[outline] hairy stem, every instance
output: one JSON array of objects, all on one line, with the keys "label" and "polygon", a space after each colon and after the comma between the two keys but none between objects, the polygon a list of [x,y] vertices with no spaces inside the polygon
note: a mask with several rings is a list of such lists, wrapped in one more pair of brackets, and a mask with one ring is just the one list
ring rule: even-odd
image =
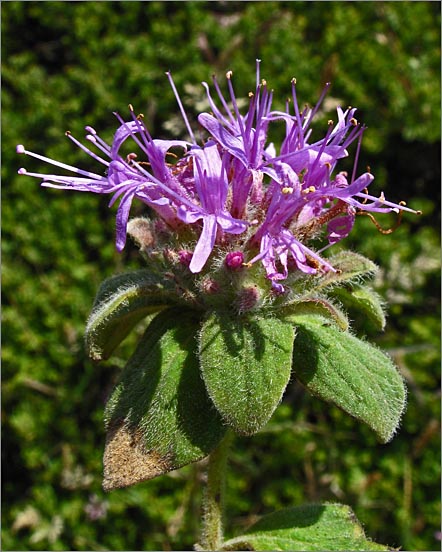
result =
[{"label": "hairy stem", "polygon": [[209,551],[214,551],[219,549],[223,541],[223,515],[224,501],[225,481],[228,451],[233,435],[229,430],[226,435],[215,450],[210,455],[207,470],[207,480],[203,498],[203,513],[201,539],[199,549]]}]

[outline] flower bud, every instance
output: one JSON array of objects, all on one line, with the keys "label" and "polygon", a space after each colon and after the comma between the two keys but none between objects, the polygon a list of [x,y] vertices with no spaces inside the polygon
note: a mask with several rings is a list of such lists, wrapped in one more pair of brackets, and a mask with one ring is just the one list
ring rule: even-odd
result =
[{"label": "flower bud", "polygon": [[219,283],[211,278],[206,278],[202,281],[201,286],[201,288],[203,292],[203,293],[210,294],[214,294],[219,292],[220,288],[220,287]]},{"label": "flower bud", "polygon": [[225,264],[229,269],[234,270],[239,270],[243,267],[244,261],[244,256],[242,252],[240,251],[235,251],[233,252],[229,252],[226,256],[225,260]]}]

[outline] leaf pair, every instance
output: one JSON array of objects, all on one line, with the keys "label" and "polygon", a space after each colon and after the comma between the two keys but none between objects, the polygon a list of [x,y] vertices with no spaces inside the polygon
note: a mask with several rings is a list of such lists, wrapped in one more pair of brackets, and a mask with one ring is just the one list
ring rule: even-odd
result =
[{"label": "leaf pair", "polygon": [[195,336],[199,328],[200,320],[195,312],[179,308],[169,308],[157,315],[146,330],[134,354],[128,362],[106,406],[105,419],[108,432],[104,457],[104,479],[103,486],[106,490],[131,485],[157,476],[203,458],[209,454],[225,433],[225,427],[220,416],[209,399],[200,375]]},{"label": "leaf pair", "polygon": [[[226,431],[226,423],[241,433],[253,434],[268,421],[279,402],[290,377],[291,359],[294,332],[292,327],[277,320],[255,319],[241,323],[224,314],[211,313],[203,323],[198,312],[175,307],[166,309],[157,315],[146,330],[134,354],[127,364],[107,404],[105,416],[108,433],[104,459],[104,489],[109,489],[126,486],[152,478],[205,457],[218,443]],[[285,348],[280,342],[285,337]]]}]

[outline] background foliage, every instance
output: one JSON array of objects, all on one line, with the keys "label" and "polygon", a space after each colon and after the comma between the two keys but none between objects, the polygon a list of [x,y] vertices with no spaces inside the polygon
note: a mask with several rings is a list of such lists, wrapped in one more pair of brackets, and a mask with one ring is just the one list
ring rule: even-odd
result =
[{"label": "background foliage", "polygon": [[[359,106],[359,119],[367,124],[360,167],[369,165],[376,176],[374,189],[425,212],[420,218],[407,215],[397,232],[383,237],[366,217],[359,217],[356,231],[343,245],[367,255],[382,267],[375,287],[390,303],[388,329],[381,336],[356,317],[353,327],[392,354],[409,387],[408,409],[397,437],[388,445],[378,445],[372,433],[336,409],[308,396],[293,383],[271,422],[256,437],[235,440],[228,483],[228,536],[274,509],[309,501],[338,501],[351,505],[373,539],[412,551],[439,548],[439,325],[439,242],[438,195],[440,187],[440,2],[17,2],[2,3],[3,91],[2,95],[3,365],[3,509],[2,538],[4,550],[152,550],[191,549],[197,537],[202,466],[194,465],[133,488],[105,494],[101,489],[104,403],[134,343],[129,340],[108,363],[95,365],[84,356],[82,333],[98,284],[113,273],[140,266],[137,255],[130,245],[121,256],[114,251],[114,218],[104,197],[40,189],[38,182],[15,174],[25,159],[15,155],[16,144],[88,169],[88,163],[62,134],[67,129],[80,138],[87,123],[110,139],[117,125],[110,112],[117,110],[124,114],[128,103],[143,111],[153,136],[164,137],[183,132],[174,98],[163,72],[170,68],[191,114],[205,102],[200,81],[233,68],[237,97],[253,88],[255,57],[263,59],[262,73],[281,101],[290,93],[290,78],[296,75],[301,99],[314,103],[325,81],[334,83],[326,106],[332,112],[336,104]],[[28,170],[42,170],[40,163],[26,159]],[[385,228],[394,221],[380,220]]]}]

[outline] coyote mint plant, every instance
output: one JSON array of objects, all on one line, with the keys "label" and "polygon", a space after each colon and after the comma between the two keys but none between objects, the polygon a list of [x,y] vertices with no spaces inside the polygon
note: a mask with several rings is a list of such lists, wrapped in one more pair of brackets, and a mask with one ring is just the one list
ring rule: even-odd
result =
[{"label": "coyote mint plant", "polygon": [[[296,79],[291,82],[291,98],[282,112],[272,109],[273,93],[261,78],[259,59],[256,66],[256,84],[245,112],[241,114],[232,83],[232,72],[227,73],[227,94],[214,76],[212,87],[203,82],[211,112],[198,114],[199,132],[192,129],[170,73],[166,73],[188,132],[188,139],[163,140],[152,137],[144,121],[130,105],[127,120],[115,112],[119,125],[109,145],[88,125],[85,144],[66,132],[69,139],[97,162],[96,174],[17,147],[17,151],[54,166],[60,174],[42,174],[20,169],[18,173],[43,179],[42,186],[111,195],[110,206],[118,202],[116,217],[116,249],[123,250],[128,234],[138,244],[145,268],[107,278],[99,288],[86,329],[86,347],[92,360],[107,359],[138,322],[149,316],[150,322],[108,401],[105,413],[107,439],[104,457],[104,488],[110,490],[147,480],[209,456],[202,534],[197,549],[291,549],[387,549],[368,540],[346,506],[332,504],[302,506],[266,516],[241,536],[225,542],[222,535],[222,492],[227,446],[233,434],[254,435],[270,420],[292,376],[309,391],[370,426],[384,443],[393,438],[405,404],[406,391],[401,377],[387,354],[350,333],[344,306],[360,308],[381,330],[386,323],[381,299],[365,282],[377,271],[373,263],[355,252],[343,251],[326,257],[323,252],[350,234],[358,215],[368,215],[380,229],[374,214],[413,212],[403,202],[393,203],[368,192],[374,177],[370,172],[358,173],[358,157],[365,128],[357,121],[355,108],[337,109],[336,121],[329,121],[322,138],[316,139],[311,125],[330,84],[326,85],[315,108],[298,106]],[[274,124],[286,129],[280,145],[268,141],[268,132]],[[146,204],[146,217],[128,219],[133,200]],[[355,151],[351,174],[338,170],[351,145]]]}]

